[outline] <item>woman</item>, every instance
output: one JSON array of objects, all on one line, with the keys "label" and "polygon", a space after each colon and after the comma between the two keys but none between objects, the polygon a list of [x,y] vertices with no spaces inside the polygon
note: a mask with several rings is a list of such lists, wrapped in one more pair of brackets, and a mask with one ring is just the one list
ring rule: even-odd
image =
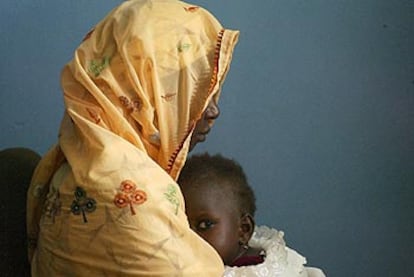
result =
[{"label": "woman", "polygon": [[175,181],[184,163],[189,150],[199,141],[203,141],[218,114],[217,103],[221,86],[230,64],[232,53],[238,37],[238,31],[224,30],[216,19],[204,9],[178,1],[134,0],[125,2],[116,8],[89,33],[76,51],[73,60],[64,68],[61,79],[66,108],[59,135],[59,143],[47,153],[36,170],[28,194],[28,218],[29,258],[34,276],[222,276],[223,265],[218,254],[189,228],[185,214],[183,197]]}]

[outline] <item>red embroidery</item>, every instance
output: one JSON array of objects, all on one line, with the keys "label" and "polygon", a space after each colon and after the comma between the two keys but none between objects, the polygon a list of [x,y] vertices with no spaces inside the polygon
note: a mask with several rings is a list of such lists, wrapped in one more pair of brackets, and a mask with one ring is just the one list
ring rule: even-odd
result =
[{"label": "red embroidery", "polygon": [[126,107],[130,106],[129,105],[129,100],[128,98],[124,96],[120,96],[119,99],[122,105]]},{"label": "red embroidery", "polygon": [[138,111],[140,111],[142,107],[142,103],[141,99],[137,98],[136,98],[131,101],[125,96],[120,96],[119,99],[121,103],[125,108],[131,112]]},{"label": "red embroidery", "polygon": [[[213,72],[210,82],[210,86],[208,92],[209,96],[212,92],[216,84],[218,79],[217,74],[218,76],[220,54],[224,33],[224,29],[222,29],[219,33],[217,39],[214,56],[214,66],[212,74]],[[182,141],[178,146],[169,159],[166,171],[170,174],[172,170],[179,152],[180,152],[183,146],[185,141],[189,135],[195,123],[191,123],[189,126],[187,133]]]},{"label": "red embroidery", "polygon": [[136,213],[133,206],[134,204],[139,205],[143,203],[147,200],[147,195],[145,191],[136,188],[136,184],[133,181],[129,180],[125,180],[121,183],[120,188],[121,192],[117,193],[114,199],[114,203],[117,207],[122,208],[123,208],[129,205],[132,215],[135,215]]},{"label": "red embroidery", "polygon": [[85,36],[82,41],[84,41],[90,38],[95,29],[94,27],[93,29],[88,32]]},{"label": "red embroidery", "polygon": [[129,203],[129,200],[128,196],[122,193],[118,193],[115,197],[114,202],[117,207],[122,208],[126,207]]},{"label": "red embroidery", "polygon": [[91,117],[95,122],[97,124],[99,124],[101,120],[100,116],[99,115],[96,111],[92,110],[93,109],[86,108],[86,109]]},{"label": "red embroidery", "polygon": [[176,95],[176,93],[167,93],[167,94],[160,96],[166,101],[171,101]]},{"label": "red embroidery", "polygon": [[140,111],[142,107],[142,103],[141,99],[137,98],[135,99],[134,100],[133,98],[132,103],[134,110],[136,109],[136,110]]}]

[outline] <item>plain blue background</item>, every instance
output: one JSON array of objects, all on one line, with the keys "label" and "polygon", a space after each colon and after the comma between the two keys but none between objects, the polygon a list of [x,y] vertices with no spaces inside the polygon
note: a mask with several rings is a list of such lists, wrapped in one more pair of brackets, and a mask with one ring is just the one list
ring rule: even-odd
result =
[{"label": "plain blue background", "polygon": [[[241,30],[240,41],[220,100],[221,116],[209,138],[197,151],[219,152],[238,160],[244,168],[257,195],[258,203],[257,223],[270,225],[285,231],[287,243],[308,258],[309,264],[322,267],[328,276],[413,276],[414,268],[414,128],[414,1],[368,0],[278,0],[247,1],[241,0],[194,0],[215,14],[226,27]],[[72,53],[83,37],[96,22],[121,1],[97,0],[18,0],[1,0],[0,5],[1,68],[0,75],[0,148],[19,146],[30,147],[42,154],[55,142],[63,108],[59,79],[62,66],[71,59]]]}]

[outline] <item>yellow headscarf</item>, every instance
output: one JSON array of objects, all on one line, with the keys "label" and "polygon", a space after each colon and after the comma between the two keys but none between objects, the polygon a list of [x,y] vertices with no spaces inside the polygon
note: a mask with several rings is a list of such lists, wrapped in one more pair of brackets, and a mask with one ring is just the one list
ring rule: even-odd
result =
[{"label": "yellow headscarf", "polygon": [[34,175],[28,193],[28,215],[29,256],[34,276],[220,276],[223,270],[221,259],[211,247],[190,230],[184,211],[184,201],[175,180],[185,162],[193,129],[212,97],[218,100],[220,88],[227,72],[238,36],[238,31],[225,30],[209,12],[200,7],[174,0],[134,0],[125,2],[116,8],[89,33],[76,51],[73,60],[63,69],[62,80],[66,110],[59,134],[59,143],[44,156]]}]

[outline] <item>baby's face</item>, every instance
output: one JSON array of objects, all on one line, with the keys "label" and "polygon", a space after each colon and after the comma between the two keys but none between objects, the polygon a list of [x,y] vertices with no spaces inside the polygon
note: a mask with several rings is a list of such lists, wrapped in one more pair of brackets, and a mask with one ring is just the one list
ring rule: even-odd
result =
[{"label": "baby's face", "polygon": [[237,257],[239,249],[240,219],[239,213],[234,206],[230,196],[226,195],[216,189],[201,187],[184,189],[183,191],[186,207],[186,212],[191,228],[206,241],[215,248],[223,260],[224,264],[229,265]]}]

